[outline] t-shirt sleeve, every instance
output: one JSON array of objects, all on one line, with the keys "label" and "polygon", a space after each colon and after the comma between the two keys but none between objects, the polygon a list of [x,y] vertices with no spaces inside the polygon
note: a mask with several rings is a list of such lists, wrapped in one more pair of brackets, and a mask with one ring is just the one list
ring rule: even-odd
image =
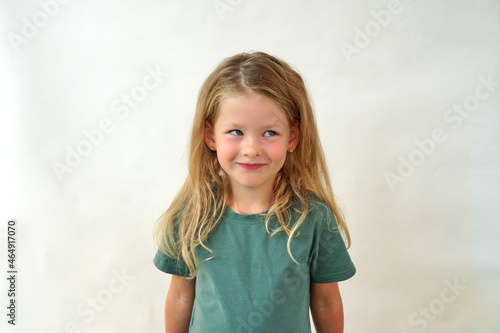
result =
[{"label": "t-shirt sleeve", "polygon": [[311,282],[316,283],[325,283],[342,281],[350,278],[355,274],[356,269],[349,255],[337,225],[335,218],[331,209],[325,207],[325,209],[321,209],[321,213],[318,217],[322,220],[319,224],[319,228],[317,236],[313,245],[313,255],[311,261],[310,274]]},{"label": "t-shirt sleeve", "polygon": [[161,250],[157,250],[157,252],[153,260],[155,266],[160,270],[166,273],[182,276],[189,276],[189,271],[185,262],[181,260],[177,260],[166,255]]}]

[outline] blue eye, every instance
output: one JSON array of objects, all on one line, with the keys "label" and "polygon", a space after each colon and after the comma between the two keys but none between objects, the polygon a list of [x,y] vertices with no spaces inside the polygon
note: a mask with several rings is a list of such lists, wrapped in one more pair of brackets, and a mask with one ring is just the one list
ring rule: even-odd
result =
[{"label": "blue eye", "polygon": [[264,134],[264,136],[274,136],[278,134],[274,131],[266,131]]},{"label": "blue eye", "polygon": [[230,133],[234,135],[241,136],[239,135],[243,135],[243,134],[240,130],[233,130],[228,133]]}]

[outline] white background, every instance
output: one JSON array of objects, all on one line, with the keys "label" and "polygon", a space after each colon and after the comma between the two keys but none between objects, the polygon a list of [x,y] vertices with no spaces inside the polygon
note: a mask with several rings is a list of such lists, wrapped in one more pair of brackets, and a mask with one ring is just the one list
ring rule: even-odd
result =
[{"label": "white background", "polygon": [[[336,193],[342,203],[353,238],[350,253],[359,271],[353,278],[340,284],[344,302],[346,332],[500,332],[499,307],[500,245],[500,109],[500,3],[494,0],[420,1],[248,1],[77,1],[5,1],[1,2],[0,76],[1,144],[1,309],[1,332],[163,332],[163,306],[170,278],[151,264],[155,249],[150,233],[155,219],[164,212],[186,175],[186,146],[198,90],[204,79],[221,59],[242,51],[261,50],[285,59],[301,72],[310,90]],[[7,220],[16,218],[17,245],[16,327],[7,324]],[[148,70],[158,71],[156,87],[145,91],[143,81],[153,84]],[[124,99],[134,94],[135,98],[128,107]],[[93,144],[84,133],[93,135]]]}]

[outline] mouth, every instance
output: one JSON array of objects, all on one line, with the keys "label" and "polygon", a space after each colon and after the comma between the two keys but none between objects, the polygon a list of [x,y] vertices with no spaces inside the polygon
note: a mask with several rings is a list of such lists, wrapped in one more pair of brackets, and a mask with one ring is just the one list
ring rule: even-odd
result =
[{"label": "mouth", "polygon": [[247,170],[256,170],[261,168],[262,167],[266,165],[267,164],[259,163],[237,163],[239,166]]}]

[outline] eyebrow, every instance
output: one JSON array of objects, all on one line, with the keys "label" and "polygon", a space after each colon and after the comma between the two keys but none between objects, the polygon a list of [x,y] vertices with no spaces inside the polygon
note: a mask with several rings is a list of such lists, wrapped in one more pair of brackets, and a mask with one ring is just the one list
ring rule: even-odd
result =
[{"label": "eyebrow", "polygon": [[[260,127],[264,128],[281,127],[284,126],[278,122],[272,122],[265,124],[262,126]],[[237,123],[231,122],[231,123],[224,124],[222,125],[226,127],[237,128],[244,128],[245,126],[245,125]]]},{"label": "eyebrow", "polygon": [[239,128],[243,127],[243,125],[236,123],[226,123],[228,124],[224,124],[224,126],[229,127]]}]

